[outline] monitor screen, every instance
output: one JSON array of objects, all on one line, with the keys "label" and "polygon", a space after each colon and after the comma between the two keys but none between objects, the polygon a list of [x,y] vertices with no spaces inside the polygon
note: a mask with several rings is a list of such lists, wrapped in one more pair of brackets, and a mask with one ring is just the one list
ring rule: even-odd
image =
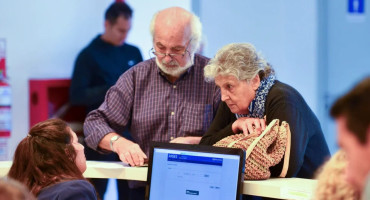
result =
[{"label": "monitor screen", "polygon": [[151,175],[150,179],[149,196],[149,200],[171,200],[200,199],[204,200],[208,199],[213,200],[236,199],[240,196],[238,188],[243,170],[241,166],[241,161],[245,166],[240,153],[230,154],[231,153],[212,152],[208,150],[204,152],[198,150],[191,150],[177,149],[172,146],[171,148],[155,147],[154,146],[150,164],[150,171]]}]

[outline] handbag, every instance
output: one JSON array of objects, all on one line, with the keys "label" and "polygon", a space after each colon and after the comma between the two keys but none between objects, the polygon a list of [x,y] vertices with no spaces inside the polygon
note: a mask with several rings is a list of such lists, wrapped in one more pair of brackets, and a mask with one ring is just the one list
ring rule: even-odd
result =
[{"label": "handbag", "polygon": [[274,119],[260,135],[254,134],[244,135],[244,133],[232,135],[222,139],[212,146],[235,148],[239,148],[246,151],[246,155],[244,177],[245,180],[261,180],[270,178],[271,174],[269,167],[275,166],[277,164],[284,158],[282,171],[278,177],[285,177],[289,166],[291,136],[288,122],[283,121],[280,127],[278,119]]}]

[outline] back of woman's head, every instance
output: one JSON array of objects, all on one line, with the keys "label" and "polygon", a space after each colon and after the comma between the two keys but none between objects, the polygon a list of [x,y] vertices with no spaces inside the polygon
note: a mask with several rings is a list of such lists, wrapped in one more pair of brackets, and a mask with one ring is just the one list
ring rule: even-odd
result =
[{"label": "back of woman's head", "polygon": [[24,183],[36,196],[42,188],[60,181],[72,179],[79,179],[83,178],[81,171],[78,168],[75,163],[76,153],[74,148],[71,143],[72,141],[72,137],[70,129],[66,123],[59,119],[50,119],[39,123],[32,127],[27,137],[22,140],[17,147],[14,157],[13,164],[9,172],[8,176]]},{"label": "back of woman's head", "polygon": [[339,150],[331,159],[322,166],[317,178],[318,181],[315,195],[317,200],[339,200],[343,199],[348,200],[356,200],[360,199],[360,193],[353,186],[346,182],[345,177],[345,171],[348,163],[346,155],[343,150]]},{"label": "back of woman's head", "polygon": [[36,199],[29,191],[24,185],[17,181],[7,177],[4,177],[0,179],[0,199],[5,200],[34,200]]}]

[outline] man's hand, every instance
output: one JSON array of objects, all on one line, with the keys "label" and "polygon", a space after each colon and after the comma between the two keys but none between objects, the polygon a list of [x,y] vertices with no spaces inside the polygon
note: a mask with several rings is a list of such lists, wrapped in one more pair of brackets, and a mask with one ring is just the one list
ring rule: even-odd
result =
[{"label": "man's hand", "polygon": [[178,137],[170,141],[170,143],[176,143],[191,144],[199,144],[201,137],[189,136],[187,137]]},{"label": "man's hand", "polygon": [[254,118],[240,117],[242,118],[238,118],[232,125],[232,130],[234,133],[238,133],[241,131],[246,135],[253,134],[255,133],[259,135],[260,134],[264,131],[266,127],[266,123],[265,119]]},{"label": "man's hand", "polygon": [[138,144],[126,139],[122,137],[117,140],[117,141],[113,143],[113,148],[115,152],[119,155],[120,160],[126,163],[129,163],[131,167],[132,166],[140,166],[144,165],[144,161],[147,157]]}]

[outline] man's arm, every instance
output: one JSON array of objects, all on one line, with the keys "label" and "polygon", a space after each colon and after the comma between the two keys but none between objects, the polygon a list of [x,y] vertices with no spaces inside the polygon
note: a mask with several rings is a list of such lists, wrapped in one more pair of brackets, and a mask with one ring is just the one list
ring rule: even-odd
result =
[{"label": "man's arm", "polygon": [[[102,140],[100,141],[99,146],[102,149],[109,150],[107,151],[112,151],[118,154],[121,161],[125,162],[130,164],[130,166],[140,166],[144,164],[144,159],[148,158],[147,157],[140,147],[139,146],[139,145],[123,137],[116,133],[108,133],[108,134],[104,136]],[[114,149],[111,149],[110,145],[112,137],[114,137],[115,136],[120,136],[116,141],[112,143],[112,148]]]},{"label": "man's arm", "polygon": [[[110,145],[110,141],[113,136],[120,135],[116,132],[122,132],[130,120],[133,101],[133,79],[132,70],[120,77],[116,84],[107,92],[105,101],[103,103],[99,108],[89,113],[85,121],[84,126],[85,140],[88,146],[103,153],[111,151]],[[119,156],[122,161],[130,164],[131,166],[135,166],[143,164],[144,159],[146,156],[141,149],[138,144],[132,142],[122,137],[113,143],[113,149]]]}]

